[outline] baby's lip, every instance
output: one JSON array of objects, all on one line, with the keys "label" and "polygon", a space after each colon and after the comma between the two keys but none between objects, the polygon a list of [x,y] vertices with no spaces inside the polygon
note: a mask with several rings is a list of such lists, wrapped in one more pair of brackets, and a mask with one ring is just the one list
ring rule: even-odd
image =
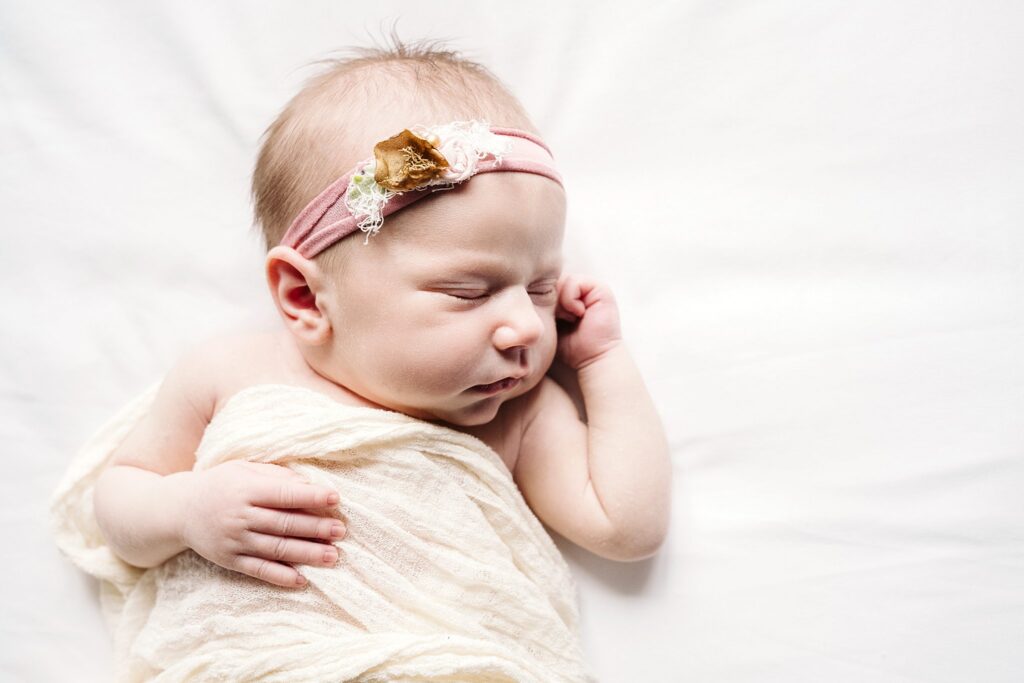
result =
[{"label": "baby's lip", "polygon": [[473,386],[473,390],[489,394],[498,393],[509,390],[519,385],[521,379],[524,375],[509,376],[491,383]]},{"label": "baby's lip", "polygon": [[519,372],[502,377],[486,384],[477,385],[478,387],[483,386],[488,386],[502,381],[511,379],[514,380],[519,380],[525,377],[529,373],[524,371],[523,372]]}]

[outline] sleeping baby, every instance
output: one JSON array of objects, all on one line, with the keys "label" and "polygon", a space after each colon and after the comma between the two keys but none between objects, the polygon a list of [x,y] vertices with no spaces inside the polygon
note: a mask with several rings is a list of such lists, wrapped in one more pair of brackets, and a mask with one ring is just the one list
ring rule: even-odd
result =
[{"label": "sleeping baby", "polygon": [[[120,680],[585,681],[574,587],[567,566],[541,524],[602,557],[626,562],[652,556],[665,538],[670,506],[670,462],[661,423],[621,334],[614,295],[600,281],[561,272],[566,196],[554,158],[516,99],[485,69],[448,51],[401,44],[333,62],[294,97],[265,134],[253,179],[254,211],[268,248],[264,272],[284,329],[217,337],[187,352],[160,382],[125,408],[84,449],[53,498],[58,544],[80,567],[100,578],[104,611],[113,631]],[[548,373],[556,360],[578,389],[582,407]]]}]

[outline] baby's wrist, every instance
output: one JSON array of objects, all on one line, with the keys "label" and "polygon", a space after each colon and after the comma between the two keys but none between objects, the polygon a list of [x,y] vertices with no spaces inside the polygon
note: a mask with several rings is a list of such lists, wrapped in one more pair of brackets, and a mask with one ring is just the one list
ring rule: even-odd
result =
[{"label": "baby's wrist", "polygon": [[578,363],[574,369],[580,373],[584,373],[595,364],[600,365],[607,362],[608,358],[618,355],[622,353],[627,353],[623,340],[620,338],[607,343],[597,352],[586,357],[586,359]]},{"label": "baby's wrist", "polygon": [[165,499],[167,507],[167,517],[173,537],[182,546],[181,551],[191,547],[187,540],[188,535],[187,522],[189,518],[188,512],[193,505],[192,496],[195,486],[195,471],[182,471],[163,476],[162,483],[166,494]]}]

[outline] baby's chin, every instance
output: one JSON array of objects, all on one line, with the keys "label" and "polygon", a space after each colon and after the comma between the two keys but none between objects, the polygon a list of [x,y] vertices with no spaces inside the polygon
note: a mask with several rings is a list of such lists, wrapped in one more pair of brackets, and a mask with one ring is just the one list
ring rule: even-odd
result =
[{"label": "baby's chin", "polygon": [[452,410],[436,411],[430,421],[439,421],[455,427],[478,427],[492,422],[497,416],[502,406],[525,392],[511,393],[507,395],[495,397],[472,403],[458,409]]},{"label": "baby's chin", "polygon": [[503,401],[494,400],[453,408],[428,407],[420,406],[415,407],[405,405],[401,406],[381,404],[386,408],[414,418],[434,423],[441,423],[448,426],[457,427],[472,427],[486,424],[495,418]]},{"label": "baby's chin", "polygon": [[450,424],[462,427],[472,427],[484,425],[494,420],[503,406],[532,391],[543,379],[544,374],[524,378],[524,382],[511,391],[494,397],[490,400],[486,400],[473,404],[442,419]]},{"label": "baby's chin", "polygon": [[474,427],[484,425],[494,420],[498,413],[501,406],[505,401],[499,400],[493,400],[479,404],[471,405],[455,411],[438,411],[433,420],[457,427]]},{"label": "baby's chin", "polygon": [[385,402],[379,402],[385,408],[430,422],[439,422],[456,427],[475,427],[485,425],[496,418],[502,406],[532,391],[543,379],[544,373],[532,373],[512,390],[488,397],[484,396],[472,397],[469,402],[465,402],[465,396],[469,396],[471,390],[467,390],[454,407],[428,406],[389,405]]}]

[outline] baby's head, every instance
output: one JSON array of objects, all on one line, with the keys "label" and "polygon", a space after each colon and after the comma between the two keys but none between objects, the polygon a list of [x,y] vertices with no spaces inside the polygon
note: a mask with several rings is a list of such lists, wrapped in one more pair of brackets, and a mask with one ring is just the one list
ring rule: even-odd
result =
[{"label": "baby's head", "polygon": [[282,246],[281,239],[310,202],[364,160],[374,158],[374,146],[404,130],[467,121],[486,121],[494,128],[510,128],[536,135],[536,130],[518,102],[488,70],[447,51],[399,45],[392,50],[365,51],[360,58],[336,61],[295,96],[267,132],[252,180],[256,219],[268,246],[266,273],[277,307],[310,368],[323,377],[376,404],[417,417],[468,426],[490,422],[503,403],[536,387],[551,364],[556,348],[555,311],[565,216],[565,195],[556,173],[518,172],[481,172],[447,190],[417,193],[422,198],[386,216],[377,233],[368,235],[358,229],[315,254],[297,244]]}]

